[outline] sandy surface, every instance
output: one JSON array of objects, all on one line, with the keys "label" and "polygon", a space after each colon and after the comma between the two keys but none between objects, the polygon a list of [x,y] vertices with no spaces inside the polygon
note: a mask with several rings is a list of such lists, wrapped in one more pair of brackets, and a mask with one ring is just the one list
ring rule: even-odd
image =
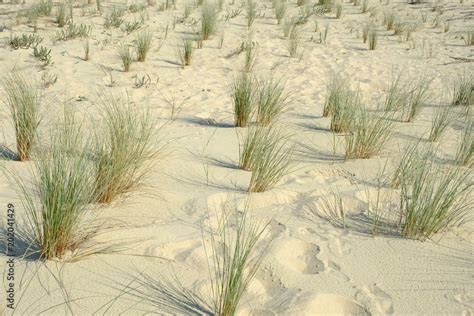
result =
[{"label": "sandy surface", "polygon": [[[461,36],[474,27],[474,12],[472,0],[409,5],[400,0],[387,4],[369,0],[370,7],[393,8],[403,21],[420,21],[420,28],[413,33],[413,42],[402,42],[379,24],[380,35],[377,49],[370,52],[360,38],[360,29],[370,13],[361,14],[359,7],[344,2],[342,17],[335,20],[333,13],[317,18],[320,29],[329,22],[327,44],[321,44],[312,20],[301,27],[302,58],[288,58],[287,44],[268,1],[258,1],[260,14],[254,25],[258,54],[255,73],[284,78],[293,96],[282,120],[296,145],[295,170],[283,178],[273,190],[252,195],[251,212],[257,217],[271,222],[264,241],[271,242],[261,268],[245,296],[239,311],[242,315],[418,314],[423,315],[472,315],[474,311],[473,224],[444,233],[427,242],[405,239],[388,232],[373,237],[367,219],[367,191],[373,192],[386,160],[395,161],[405,144],[426,138],[435,108],[449,102],[449,88],[459,72],[473,72],[473,64],[451,57],[474,59],[474,46],[466,46]],[[15,67],[40,83],[45,76],[57,76],[57,83],[42,89],[44,95],[42,130],[47,131],[67,100],[93,127],[97,101],[104,92],[126,90],[137,105],[150,107],[160,126],[159,137],[167,143],[166,153],[150,170],[146,187],[130,194],[109,206],[94,210],[91,219],[104,220],[102,232],[94,241],[122,248],[115,253],[94,255],[74,262],[43,262],[16,258],[16,314],[114,314],[177,313],[147,299],[124,294],[127,285],[136,286],[140,273],[148,274],[147,284],[173,281],[173,273],[186,288],[197,291],[208,288],[207,261],[200,227],[206,223],[210,211],[218,210],[223,201],[233,201],[242,208],[248,196],[249,172],[238,169],[238,129],[234,128],[230,84],[242,64],[243,54],[235,54],[246,35],[245,11],[226,23],[223,48],[218,48],[218,34],[204,43],[204,48],[195,50],[192,65],[183,69],[176,62],[178,39],[192,32],[191,18],[197,19],[200,11],[194,10],[189,19],[172,29],[173,16],[182,17],[183,2],[179,1],[175,10],[158,11],[156,7],[148,7],[146,24],[154,33],[154,45],[145,63],[132,63],[130,72],[124,73],[116,50],[121,42],[129,43],[135,38],[118,29],[104,30],[104,17],[94,13],[95,5],[74,8],[74,22],[93,25],[89,61],[83,61],[83,39],[53,43],[51,38],[58,29],[53,17],[38,19],[38,34],[44,37],[43,45],[51,49],[53,64],[44,68],[33,58],[31,49],[12,50],[7,43],[11,34],[33,33],[31,25],[14,23],[14,13],[26,6],[0,4],[0,23],[8,27],[0,36],[0,73],[4,74]],[[321,117],[329,70],[337,70],[351,77],[354,86],[359,86],[368,105],[375,107],[383,98],[390,72],[394,67],[403,70],[408,76],[422,73],[433,78],[430,101],[413,123],[396,123],[393,137],[380,155],[371,159],[344,161],[340,147],[333,155],[333,134],[329,129],[329,119]],[[343,195],[347,213],[346,228],[325,220],[317,201],[334,187]],[[17,230],[21,231],[24,216],[16,185],[0,175],[0,217],[5,224],[7,203],[15,204]],[[440,156],[451,160],[461,132],[461,124],[454,120],[439,142]],[[13,149],[15,139],[7,108],[3,104],[0,108],[0,142]],[[28,180],[32,165],[4,159],[1,164]],[[174,95],[185,103],[177,118],[170,121],[171,108],[162,100]],[[134,88],[135,78],[147,75],[152,79],[149,87]],[[295,15],[299,12],[295,3],[289,3],[288,15]],[[127,13],[124,19],[131,21],[139,14]],[[450,29],[444,33],[443,21],[449,21]],[[162,39],[168,22],[170,26],[167,39]],[[6,306],[2,289],[0,310]],[[0,266],[4,266],[7,258],[1,253]],[[104,12],[114,4],[104,1]],[[236,4],[224,6],[225,10],[240,7]],[[149,291],[150,297],[160,297],[160,293]],[[438,26],[432,26],[441,9]],[[421,14],[427,14],[427,22],[421,22]],[[336,136],[336,142],[343,142],[342,136]],[[164,45],[158,50],[159,38]]]}]

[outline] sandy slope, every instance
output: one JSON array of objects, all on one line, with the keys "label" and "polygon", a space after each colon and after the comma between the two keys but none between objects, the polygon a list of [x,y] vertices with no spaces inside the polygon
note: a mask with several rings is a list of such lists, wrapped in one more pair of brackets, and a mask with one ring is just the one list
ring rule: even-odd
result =
[{"label": "sandy slope", "polygon": [[[261,270],[251,285],[241,309],[241,315],[415,314],[434,315],[447,314],[470,315],[474,313],[473,227],[469,225],[426,242],[403,239],[389,232],[373,237],[366,219],[366,191],[380,175],[386,160],[396,157],[405,144],[427,136],[434,108],[449,101],[448,89],[458,72],[473,71],[472,63],[464,63],[450,57],[474,58],[472,46],[465,46],[460,35],[473,26],[473,3],[468,1],[439,3],[444,10],[438,19],[450,21],[450,32],[443,32],[442,25],[431,27],[437,13],[431,10],[435,4],[408,5],[402,1],[390,3],[405,20],[420,20],[421,11],[427,13],[427,21],[413,34],[416,48],[383,30],[376,51],[369,51],[358,36],[361,24],[369,17],[351,4],[344,2],[342,19],[334,19],[332,15],[319,18],[319,26],[330,25],[327,44],[320,44],[312,22],[302,27],[303,56],[299,59],[289,59],[281,28],[276,24],[270,2],[260,0],[261,16],[256,19],[254,41],[259,44],[256,73],[285,78],[293,99],[282,119],[297,146],[295,171],[284,178],[274,190],[252,196],[252,212],[257,218],[271,221],[265,240],[271,243]],[[182,14],[183,3],[178,2],[176,10],[159,12],[149,7],[147,24],[154,33],[155,43],[146,63],[133,63],[129,73],[122,72],[117,50],[119,42],[130,43],[134,37],[116,29],[104,30],[102,17],[92,14],[95,5],[86,7],[84,17],[81,8],[75,8],[75,22],[93,25],[90,61],[82,61],[83,43],[80,39],[52,44],[51,38],[58,29],[53,17],[39,19],[37,33],[45,38],[43,45],[51,48],[54,64],[42,69],[29,50],[12,50],[6,43],[11,31],[0,33],[0,73],[4,73],[14,66],[40,82],[45,74],[58,76],[57,83],[44,89],[43,132],[47,131],[67,100],[93,126],[98,96],[107,91],[127,91],[138,106],[150,106],[161,127],[160,137],[168,143],[167,153],[150,172],[147,187],[110,206],[95,211],[91,217],[104,222],[104,231],[95,239],[109,245],[120,245],[123,249],[113,254],[95,255],[76,262],[40,262],[17,259],[17,314],[106,314],[169,313],[169,309],[140,298],[123,295],[125,287],[141,273],[148,274],[147,284],[173,281],[173,273],[187,287],[197,291],[208,288],[208,274],[200,227],[206,223],[209,212],[218,211],[223,201],[232,200],[242,208],[248,196],[245,191],[251,174],[235,168],[238,161],[238,130],[232,127],[233,115],[228,86],[241,64],[243,55],[234,55],[246,33],[246,19],[243,13],[226,23],[224,47],[219,50],[216,36],[195,53],[192,66],[183,69],[176,64],[176,47],[179,38],[193,31],[186,23],[176,25],[158,52],[158,38],[162,38],[166,24]],[[431,101],[413,123],[398,123],[393,137],[381,156],[368,160],[342,161],[340,149],[333,155],[333,134],[328,130],[329,120],[321,117],[326,90],[327,73],[332,69],[348,74],[361,89],[367,103],[375,107],[382,97],[392,67],[399,67],[412,76],[421,73],[433,77]],[[349,216],[345,228],[325,220],[317,201],[332,187],[337,187],[344,197]],[[4,222],[7,202],[16,204],[18,231],[23,227],[22,210],[16,187],[2,175],[0,179],[0,216]],[[451,160],[462,128],[457,120],[447,129],[440,142],[440,155]],[[1,142],[14,149],[14,137],[6,107],[2,105],[0,112]],[[170,122],[170,108],[162,99],[173,94],[186,102],[177,119]],[[0,4],[0,24],[12,25],[12,13],[23,7]],[[28,179],[31,164],[5,160],[2,164]],[[134,88],[134,76],[142,77],[147,74],[151,77],[150,87]],[[31,27],[24,24],[11,26],[13,34],[32,33]],[[297,15],[298,9],[291,3],[289,13]],[[159,291],[149,293],[153,298],[161,297]],[[0,265],[5,265],[6,257],[1,254]],[[131,21],[135,15],[128,13],[125,18]],[[371,5],[385,7],[376,0]],[[5,304],[2,293],[0,307]],[[191,16],[198,18],[196,9]],[[106,9],[113,5],[105,2]]]}]

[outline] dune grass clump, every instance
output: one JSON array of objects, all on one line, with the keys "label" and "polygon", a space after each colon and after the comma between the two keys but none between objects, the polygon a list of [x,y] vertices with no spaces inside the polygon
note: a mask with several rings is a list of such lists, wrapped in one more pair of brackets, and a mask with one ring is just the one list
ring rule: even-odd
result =
[{"label": "dune grass clump", "polygon": [[152,40],[152,32],[148,30],[144,30],[137,34],[137,35],[134,42],[135,44],[135,48],[137,56],[137,61],[142,62],[144,62],[147,56],[147,55],[151,48]]},{"label": "dune grass clump", "polygon": [[259,80],[258,85],[258,90],[256,94],[256,121],[262,126],[267,126],[278,120],[278,119],[285,109],[289,96],[289,95],[285,90],[285,83],[281,80],[270,78]]},{"label": "dune grass clump", "polygon": [[221,227],[210,233],[211,251],[212,260],[208,260],[208,265],[211,276],[211,305],[215,315],[235,315],[238,310],[242,296],[244,295],[254,277],[259,270],[266,251],[262,250],[257,251],[257,246],[264,236],[269,223],[263,223],[251,217],[248,210],[248,205],[246,205],[245,210],[241,212],[234,211],[235,216],[229,215],[230,211],[225,211],[225,218]]},{"label": "dune grass clump", "polygon": [[452,105],[456,105],[469,106],[474,104],[474,76],[467,73],[463,73],[459,77],[454,84],[453,89],[453,94]]},{"label": "dune grass clump", "polygon": [[218,23],[217,20],[217,12],[215,4],[211,3],[205,2],[201,9],[201,34],[202,40],[208,40],[216,32]]},{"label": "dune grass clump", "polygon": [[255,80],[251,74],[241,73],[234,81],[231,88],[232,90],[231,94],[233,102],[234,108],[234,123],[236,127],[246,127],[249,121],[252,108],[253,100],[255,92]]},{"label": "dune grass clump", "polygon": [[424,161],[417,164],[417,168],[410,170],[410,176],[402,178],[400,201],[401,211],[400,226],[402,235],[406,237],[424,240],[431,237],[437,233],[462,224],[468,220],[469,213],[473,206],[472,195],[472,182],[469,183],[470,171],[458,166],[452,167],[447,169],[433,163]]},{"label": "dune grass clump", "polygon": [[399,110],[404,108],[407,103],[407,99],[410,93],[410,88],[402,74],[401,72],[391,75],[388,82],[386,94],[384,104],[384,111],[394,111]]},{"label": "dune grass clump", "polygon": [[26,211],[32,242],[38,247],[40,257],[45,260],[62,257],[69,252],[73,252],[83,244],[90,236],[81,232],[80,224],[93,196],[93,169],[85,145],[81,136],[79,126],[75,125],[72,119],[65,115],[63,126],[51,134],[50,144],[46,150],[37,153],[38,157],[34,161],[33,181],[35,190],[33,192],[24,185],[21,185],[22,195],[22,201]]},{"label": "dune grass clump", "polygon": [[244,59],[243,72],[248,73],[250,73],[253,69],[256,63],[257,55],[257,48],[256,44],[252,41],[252,33],[248,33],[246,40],[241,44],[241,49],[244,53]]},{"label": "dune grass clump", "polygon": [[247,0],[246,9],[247,23],[247,27],[250,28],[253,24],[256,18],[257,14],[257,5],[256,1],[252,0]]},{"label": "dune grass clump", "polygon": [[452,110],[448,107],[443,107],[445,108],[438,108],[435,112],[433,117],[432,118],[432,122],[429,136],[428,138],[430,142],[435,142],[439,139],[443,132],[449,124],[450,118],[450,110]]},{"label": "dune grass clump", "polygon": [[470,121],[466,123],[462,135],[455,154],[455,161],[460,165],[470,167],[474,164],[474,122]]},{"label": "dune grass clump", "polygon": [[57,10],[56,17],[56,21],[59,27],[62,27],[66,25],[65,5],[64,3],[60,3]]},{"label": "dune grass clump", "polygon": [[357,112],[360,108],[359,92],[348,89],[341,92],[342,93],[336,97],[333,105],[330,128],[332,132],[339,133],[346,133],[350,131],[352,126],[354,122],[354,118]]},{"label": "dune grass clump", "polygon": [[419,168],[420,164],[425,162],[430,158],[431,152],[424,149],[420,149],[418,142],[403,149],[403,153],[399,159],[392,176],[390,182],[391,188],[400,188],[403,181],[411,181],[414,170]]},{"label": "dune grass clump", "polygon": [[242,167],[248,168],[252,173],[248,191],[251,192],[263,192],[272,189],[282,177],[289,173],[292,165],[292,161],[293,147],[287,145],[289,137],[283,133],[282,129],[275,127],[253,127],[249,129],[247,137],[243,145],[240,156],[240,163]]},{"label": "dune grass clump", "polygon": [[96,132],[96,152],[94,161],[96,171],[95,182],[94,180],[96,201],[100,203],[110,203],[119,196],[138,187],[149,172],[146,168],[150,166],[151,159],[156,156],[157,151],[153,148],[152,139],[154,134],[155,124],[147,110],[135,105],[125,97],[109,95],[102,102],[102,112],[103,126]]},{"label": "dune grass clump", "polygon": [[333,115],[335,105],[341,102],[340,100],[346,91],[350,89],[349,83],[347,79],[339,73],[331,72],[329,75],[329,79],[326,86],[326,90],[327,92],[325,102],[323,109],[323,117],[327,117]]},{"label": "dune grass clump", "polygon": [[345,159],[356,159],[358,158],[367,159],[379,154],[389,139],[392,133],[393,124],[393,120],[388,119],[387,115],[378,115],[366,109],[361,107],[356,113],[349,133],[346,136]]},{"label": "dune grass clump", "polygon": [[370,50],[375,50],[377,46],[378,38],[378,32],[375,26],[369,26],[371,27],[367,30],[368,48]]},{"label": "dune grass clump", "polygon": [[183,68],[190,65],[192,60],[194,49],[193,45],[193,41],[190,39],[183,39],[182,42],[182,46],[178,48],[178,53],[177,53],[179,61]]},{"label": "dune grass clump", "polygon": [[133,61],[132,52],[129,46],[125,44],[123,44],[119,47],[118,52],[119,56],[122,62],[123,70],[124,72],[128,72]]},{"label": "dune grass clump", "polygon": [[282,25],[283,35],[286,38],[288,38],[292,31],[296,26],[296,23],[294,18],[285,18]]},{"label": "dune grass clump", "polygon": [[287,5],[285,1],[283,0],[275,0],[274,4],[275,18],[277,19],[277,23],[280,24],[281,24],[281,22],[285,16],[287,8]]},{"label": "dune grass clump", "polygon": [[406,102],[403,108],[404,114],[404,122],[412,122],[422,109],[422,106],[428,101],[429,97],[429,92],[431,81],[431,79],[421,76],[416,80],[410,83],[411,87],[407,97],[406,98]]},{"label": "dune grass clump", "polygon": [[41,120],[40,113],[40,106],[41,102],[39,90],[23,76],[18,73],[12,73],[3,78],[3,85],[6,95],[6,104],[9,108],[15,130],[18,158],[19,161],[27,161],[30,157],[31,151],[36,139],[39,124]]},{"label": "dune grass clump", "polygon": [[288,39],[288,51],[291,58],[297,57],[301,41],[300,35],[299,34],[299,30],[297,27],[293,27],[291,31],[290,32]]}]

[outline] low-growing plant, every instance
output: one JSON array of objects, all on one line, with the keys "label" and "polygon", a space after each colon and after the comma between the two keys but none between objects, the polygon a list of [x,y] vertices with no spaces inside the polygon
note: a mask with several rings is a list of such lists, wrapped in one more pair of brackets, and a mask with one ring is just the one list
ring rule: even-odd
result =
[{"label": "low-growing plant", "polygon": [[401,186],[400,202],[401,210],[400,226],[402,235],[406,237],[424,240],[431,237],[437,233],[453,227],[459,226],[468,220],[469,213],[473,206],[472,197],[472,182],[467,181],[470,175],[470,171],[458,166],[449,168],[443,167],[427,161],[417,164],[417,168],[411,171],[410,177],[404,177]]},{"label": "low-growing plant", "polygon": [[107,28],[119,28],[125,20],[121,17],[123,17],[124,11],[118,9],[114,7],[110,13],[106,16],[105,21],[104,27]]},{"label": "low-growing plant", "polygon": [[127,34],[129,34],[141,28],[143,24],[141,21],[136,20],[132,22],[125,22],[123,29]]},{"label": "low-growing plant", "polygon": [[190,65],[192,60],[194,47],[193,46],[193,41],[190,39],[183,39],[182,42],[182,46],[178,48],[178,57],[179,61],[183,68]]},{"label": "low-growing plant", "polygon": [[16,50],[17,49],[27,49],[31,47],[34,47],[40,44],[43,40],[44,39],[36,34],[23,34],[20,36],[16,36],[10,37],[10,39],[9,43],[12,48]]},{"label": "low-growing plant", "polygon": [[207,3],[204,3],[201,9],[201,30],[202,40],[207,40],[215,33],[217,26],[217,11],[215,5],[212,3],[205,2]]},{"label": "low-growing plant", "polygon": [[255,80],[252,75],[247,73],[243,72],[233,81],[231,96],[233,101],[234,109],[234,123],[236,127],[244,127],[248,124],[250,117],[254,95],[255,84]]},{"label": "low-growing plant", "polygon": [[48,65],[52,62],[51,57],[51,49],[46,48],[48,47],[40,46],[35,46],[33,49],[33,56],[37,59],[42,62],[43,66],[47,66]]},{"label": "low-growing plant", "polygon": [[443,108],[438,108],[435,112],[433,117],[432,118],[432,122],[430,132],[428,139],[432,142],[436,142],[449,124],[450,118],[450,108],[448,107],[441,107]]},{"label": "low-growing plant", "polygon": [[268,78],[262,79],[258,82],[258,89],[256,95],[256,121],[262,126],[267,126],[273,123],[278,119],[285,109],[289,96],[289,95],[285,90],[285,82],[271,78]]},{"label": "low-growing plant", "polygon": [[468,121],[465,125],[455,154],[455,159],[458,164],[464,166],[470,167],[474,164],[474,124],[472,121]]},{"label": "low-growing plant", "polygon": [[366,159],[370,158],[380,153],[386,143],[392,134],[393,122],[386,114],[379,115],[365,108],[359,107],[355,114],[350,130],[346,135],[345,159],[355,159],[359,158]]},{"label": "low-growing plant", "polygon": [[[283,133],[282,129],[275,127],[251,127],[248,132],[248,137],[254,140],[254,147],[250,154],[250,159],[249,168],[252,173],[248,190],[250,192],[263,192],[271,189],[280,181],[282,177],[289,173],[293,162],[292,161],[293,147],[288,145],[289,137]],[[245,142],[243,151],[245,150]]]},{"label": "low-growing plant", "polygon": [[152,32],[148,30],[144,30],[140,32],[139,32],[136,37],[134,43],[135,41],[135,48],[137,56],[137,61],[142,62],[144,62],[150,49],[151,49],[152,39]]},{"label": "low-growing plant", "polygon": [[469,106],[474,104],[474,77],[466,72],[465,72],[459,76],[454,83],[453,88],[453,94],[452,105],[456,105]]},{"label": "low-growing plant", "polygon": [[38,127],[41,119],[39,110],[41,101],[39,90],[21,74],[14,72],[3,78],[3,85],[6,95],[6,104],[9,108],[15,132],[18,160],[25,161],[29,159],[31,152],[37,136]]},{"label": "low-growing plant", "polygon": [[102,111],[103,127],[97,130],[95,138],[96,147],[94,161],[96,172],[94,184],[96,201],[100,203],[110,203],[119,196],[132,190],[142,184],[145,177],[150,172],[146,167],[150,167],[151,159],[156,156],[157,152],[153,147],[153,138],[155,126],[154,122],[146,109],[134,105],[128,98],[110,95],[102,100]]},{"label": "low-growing plant", "polygon": [[133,61],[132,53],[131,49],[128,45],[124,44],[123,44],[119,47],[118,52],[119,56],[122,62],[123,70],[124,72],[128,72]]},{"label": "low-growing plant", "polygon": [[52,11],[52,0],[40,0],[39,2],[35,3],[28,9],[27,16],[37,18],[43,16],[50,16]]},{"label": "low-growing plant", "polygon": [[65,29],[56,32],[54,39],[57,41],[64,41],[71,40],[77,38],[86,38],[90,36],[92,31],[92,27],[84,24],[77,25],[79,24],[70,23]]}]

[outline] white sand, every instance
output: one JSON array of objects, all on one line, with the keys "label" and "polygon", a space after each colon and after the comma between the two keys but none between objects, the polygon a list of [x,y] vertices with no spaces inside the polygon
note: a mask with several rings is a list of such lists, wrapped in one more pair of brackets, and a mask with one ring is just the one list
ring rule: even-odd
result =
[{"label": "white sand", "polygon": [[[436,105],[449,102],[452,80],[463,71],[474,71],[473,65],[450,57],[474,59],[473,46],[465,46],[461,34],[474,26],[473,0],[438,2],[444,11],[438,27],[431,27],[437,13],[432,11],[434,4],[408,5],[403,1],[390,3],[404,21],[421,20],[421,12],[427,13],[427,19],[413,35],[416,47],[412,49],[389,31],[381,31],[376,51],[368,51],[358,34],[369,13],[360,15],[360,8],[344,2],[342,19],[334,19],[332,13],[318,19],[320,29],[328,22],[330,26],[327,44],[320,44],[312,21],[301,28],[303,55],[300,60],[288,58],[287,45],[268,1],[258,1],[262,15],[256,19],[254,41],[258,43],[258,59],[255,72],[285,78],[292,97],[288,110],[282,117],[297,146],[297,168],[270,191],[253,195],[251,213],[263,220],[272,219],[265,240],[272,242],[261,268],[243,300],[239,315],[294,315],[367,314],[474,315],[473,224],[437,236],[431,241],[410,240],[385,233],[373,237],[363,219],[366,212],[366,182],[379,176],[387,158],[396,158],[403,146],[420,138],[426,139]],[[120,42],[130,43],[134,37],[118,29],[104,30],[104,16],[90,14],[96,5],[87,6],[83,17],[80,8],[75,9],[74,22],[93,25],[90,61],[83,61],[83,41],[79,39],[53,44],[51,38],[58,29],[53,17],[39,19],[38,34],[44,37],[43,45],[50,48],[54,63],[43,70],[32,56],[32,50],[12,50],[7,43],[11,30],[0,33],[0,73],[4,74],[14,66],[38,81],[47,73],[58,77],[56,84],[44,90],[42,131],[46,132],[63,108],[63,102],[68,100],[75,110],[89,119],[95,113],[98,96],[109,91],[127,91],[138,106],[149,106],[161,125],[160,138],[168,142],[167,155],[156,163],[147,180],[147,186],[94,213],[100,219],[107,219],[103,232],[95,240],[110,245],[128,243],[116,253],[95,255],[75,262],[41,262],[16,259],[16,314],[123,314],[170,313],[166,308],[138,298],[119,294],[142,272],[158,280],[171,279],[172,270],[185,286],[195,291],[208,288],[208,271],[200,227],[205,224],[208,212],[220,207],[222,201],[234,199],[242,206],[246,199],[250,173],[235,168],[239,152],[229,87],[242,62],[243,55],[233,55],[246,35],[245,10],[226,24],[223,49],[218,49],[218,36],[204,43],[204,48],[196,50],[192,65],[183,69],[176,64],[177,39],[193,29],[178,23],[157,53],[158,37],[162,38],[165,26],[183,13],[183,3],[178,1],[177,10],[157,12],[156,8],[148,8],[149,19],[146,23],[154,33],[154,46],[145,63],[133,63],[129,73],[123,73],[117,49]],[[396,123],[395,134],[380,156],[367,160],[342,161],[339,149],[334,162],[332,148],[333,135],[329,130],[329,119],[321,117],[328,70],[339,70],[351,77],[355,86],[359,85],[368,105],[375,106],[382,100],[390,70],[397,66],[412,76],[422,73],[433,78],[431,101],[413,123]],[[330,187],[336,187],[343,195],[349,217],[346,228],[338,227],[311,211],[320,212],[318,198],[325,195]],[[7,203],[15,203],[18,232],[24,227],[23,212],[16,185],[0,174],[0,217],[5,224]],[[443,135],[439,147],[441,156],[452,159],[461,130],[460,124],[451,124]],[[22,5],[0,4],[0,24],[11,25],[12,34],[32,33],[32,28],[26,24],[12,25],[12,18]],[[0,106],[0,142],[14,149],[14,134],[6,105]],[[175,121],[169,121],[170,108],[162,99],[174,94],[186,103]],[[1,164],[28,179],[31,164],[5,160]],[[148,73],[153,83],[147,88],[133,88],[134,76],[143,77]],[[444,20],[450,20],[449,32],[442,31]],[[290,15],[299,11],[293,2],[289,7]],[[6,265],[6,255],[0,255],[0,266]],[[0,311],[6,305],[2,288]],[[387,7],[377,1],[370,1],[371,6]],[[135,15],[129,12],[125,17],[130,22]],[[113,5],[103,0],[105,11]],[[206,125],[206,120],[217,122],[217,126]],[[191,16],[198,19],[198,11],[194,10]],[[82,95],[87,101],[76,101]]]}]

